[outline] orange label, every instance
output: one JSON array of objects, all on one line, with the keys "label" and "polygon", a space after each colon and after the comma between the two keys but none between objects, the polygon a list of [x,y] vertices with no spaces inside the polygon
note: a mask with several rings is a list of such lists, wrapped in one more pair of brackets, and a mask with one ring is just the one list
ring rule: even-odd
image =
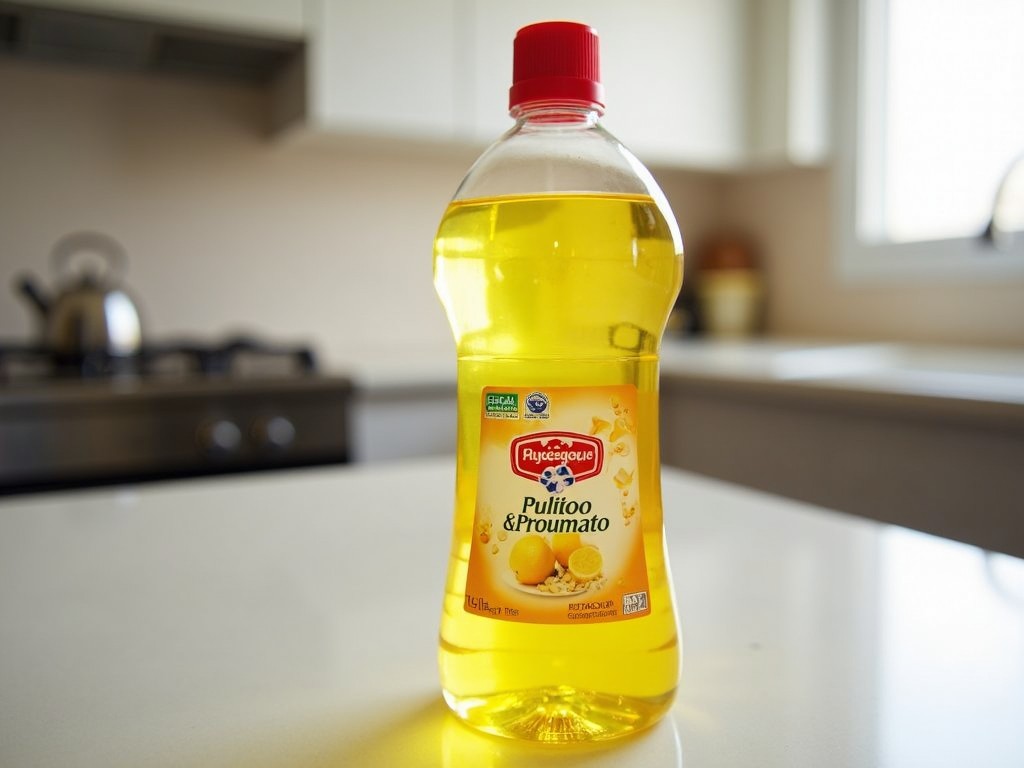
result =
[{"label": "orange label", "polygon": [[637,389],[631,385],[596,387],[486,387],[482,395],[480,463],[474,531],[469,558],[464,609],[468,612],[501,620],[558,624],[591,623],[627,619],[650,614],[648,578],[643,547],[636,455],[635,413]]}]

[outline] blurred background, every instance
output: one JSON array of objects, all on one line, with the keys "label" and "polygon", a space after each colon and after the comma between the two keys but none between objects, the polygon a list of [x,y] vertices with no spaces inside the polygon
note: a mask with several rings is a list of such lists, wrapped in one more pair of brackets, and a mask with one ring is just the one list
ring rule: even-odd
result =
[{"label": "blurred background", "polygon": [[1021,156],[1024,146],[1024,5],[1014,0],[710,0],[584,1],[390,0],[34,0],[0,3],[0,483],[9,491],[451,452],[454,445],[454,348],[431,284],[431,246],[436,224],[468,165],[511,123],[506,114],[513,35],[522,24],[551,17],[586,21],[601,34],[608,127],[652,169],[679,219],[687,249],[685,289],[666,338],[663,373],[663,452],[666,463],[819,503],[1005,549],[1024,551],[1024,257]]}]

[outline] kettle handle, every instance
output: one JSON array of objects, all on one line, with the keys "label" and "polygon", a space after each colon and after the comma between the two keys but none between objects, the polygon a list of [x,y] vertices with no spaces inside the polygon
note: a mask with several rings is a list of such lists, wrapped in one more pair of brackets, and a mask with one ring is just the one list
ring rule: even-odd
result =
[{"label": "kettle handle", "polygon": [[60,239],[54,247],[51,258],[55,273],[60,274],[68,269],[73,257],[82,252],[92,252],[102,257],[106,264],[106,273],[112,275],[122,275],[127,265],[127,258],[125,250],[115,239],[103,233],[92,231],[81,231],[71,233]]}]

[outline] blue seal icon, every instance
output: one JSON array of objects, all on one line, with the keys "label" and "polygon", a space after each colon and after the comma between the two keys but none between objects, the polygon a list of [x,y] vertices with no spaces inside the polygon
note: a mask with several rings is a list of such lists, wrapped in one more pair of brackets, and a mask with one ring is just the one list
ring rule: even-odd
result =
[{"label": "blue seal icon", "polygon": [[562,493],[566,488],[574,484],[575,480],[572,470],[564,463],[559,465],[546,468],[540,475],[538,479],[540,483],[549,493],[556,494]]},{"label": "blue seal icon", "polygon": [[525,401],[527,409],[532,413],[539,415],[547,412],[549,405],[549,399],[546,394],[539,392],[534,392],[527,396]]}]

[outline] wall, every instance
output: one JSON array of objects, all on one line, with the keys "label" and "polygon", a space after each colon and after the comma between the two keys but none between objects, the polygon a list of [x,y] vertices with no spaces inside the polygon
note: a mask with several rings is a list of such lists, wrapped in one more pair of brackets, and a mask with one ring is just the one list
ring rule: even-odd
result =
[{"label": "wall", "polygon": [[738,175],[729,180],[723,193],[720,217],[733,226],[754,233],[764,250],[768,301],[767,324],[772,334],[785,336],[899,340],[949,344],[1024,345],[1024,279],[987,280],[958,278],[908,281],[842,283],[833,262],[831,221],[832,179],[829,171],[821,169],[791,169]]},{"label": "wall", "polygon": [[[452,354],[448,328],[431,287],[430,246],[439,215],[472,159],[469,152],[338,141],[323,146],[271,143],[263,135],[266,105],[263,93],[251,88],[0,61],[0,338],[25,340],[33,330],[29,310],[8,288],[14,276],[28,268],[50,283],[48,253],[59,236],[78,228],[99,228],[120,238],[132,259],[127,279],[142,304],[150,339],[190,333],[208,338],[242,329],[282,339],[311,340],[324,357],[337,364],[376,352]],[[768,323],[772,333],[791,336],[890,339],[979,344],[1024,345],[1024,281],[899,283],[843,285],[831,265],[830,176],[825,170],[787,170],[734,175],[695,174],[654,168],[682,226],[689,253],[708,231],[728,224],[753,231],[764,247],[769,294]]]},{"label": "wall", "polygon": [[[383,345],[404,348],[447,343],[448,329],[431,289],[430,243],[437,220],[461,175],[460,164],[426,155],[412,159],[311,147],[270,145],[260,132],[264,98],[253,89],[113,74],[6,65],[0,71],[0,216],[0,276],[6,284],[17,270],[28,267],[49,279],[48,251],[60,236],[77,228],[94,228],[113,234],[127,249],[131,262],[126,278],[143,307],[150,338],[187,334],[209,336],[247,329],[282,339],[311,339],[333,360]],[[6,299],[0,306],[1,335],[19,337],[29,332],[27,308]]]},{"label": "wall", "polygon": [[[15,275],[29,269],[51,284],[48,254],[58,237],[78,228],[94,228],[113,234],[127,249],[131,263],[126,279],[143,308],[150,339],[192,334],[207,338],[243,329],[286,340],[311,340],[325,358],[337,364],[376,352],[452,354],[448,327],[431,286],[431,243],[439,217],[473,158],[472,154],[362,142],[272,143],[263,136],[266,101],[261,91],[243,87],[0,61],[0,282],[0,338],[25,340],[34,329],[27,306],[7,290]],[[719,207],[722,188],[718,177],[676,173],[663,174],[685,229],[699,234]]]}]

